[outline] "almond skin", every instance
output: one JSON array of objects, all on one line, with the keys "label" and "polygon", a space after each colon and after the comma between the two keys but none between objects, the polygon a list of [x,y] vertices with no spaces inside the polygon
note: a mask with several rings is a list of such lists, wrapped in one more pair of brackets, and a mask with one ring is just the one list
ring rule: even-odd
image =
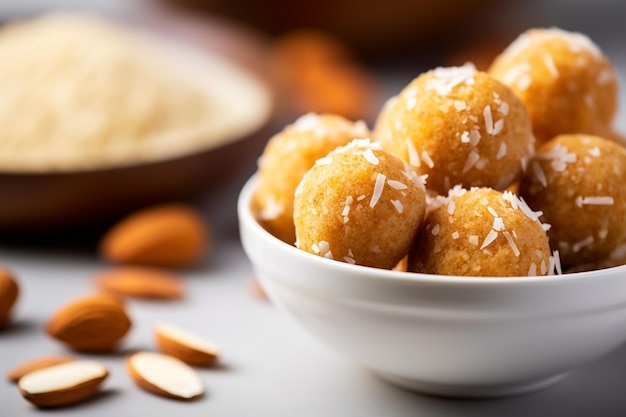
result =
[{"label": "almond skin", "polygon": [[132,266],[115,268],[102,272],[94,277],[95,282],[99,289],[103,291],[123,296],[154,299],[173,299],[182,298],[184,294],[183,283],[179,277],[172,273],[166,270],[149,267],[133,267]]},{"label": "almond skin", "polygon": [[44,408],[59,407],[74,404],[90,397],[97,393],[102,383],[108,377],[108,370],[98,362],[83,360],[76,360],[35,371],[23,376],[18,383],[19,390],[23,397],[37,407]]},{"label": "almond skin", "polygon": [[181,400],[191,400],[203,395],[204,389],[203,384],[194,370],[182,361],[172,356],[160,353],[143,351],[135,353],[128,356],[126,360],[126,369],[130,376],[137,385],[149,392],[166,397]]},{"label": "almond skin", "polygon": [[78,351],[89,352],[106,352],[114,350],[119,341],[125,336],[131,326],[131,321],[125,310],[124,305],[115,296],[104,294],[97,294],[76,299],[58,310],[48,322],[46,328],[48,334],[72,348]]},{"label": "almond skin", "polygon": [[192,206],[183,204],[164,204],[140,210],[126,217],[113,226],[104,236],[100,245],[100,253],[103,258],[115,263],[138,264],[169,268],[185,267],[197,262],[209,246],[209,228],[201,213]]},{"label": "almond skin", "polygon": [[19,288],[17,282],[11,272],[6,269],[0,267],[0,328],[6,326],[9,322],[11,311],[19,295]]},{"label": "almond skin", "polygon": [[190,365],[208,367],[215,364],[219,355],[219,349],[215,344],[188,331],[165,323],[160,323],[155,326],[154,332],[156,343],[160,351],[164,353],[175,357]]},{"label": "almond skin", "polygon": [[47,356],[34,359],[27,361],[16,366],[7,372],[6,377],[10,382],[16,383],[19,379],[25,375],[35,371],[75,360],[73,357],[62,355],[56,355],[54,356]]}]

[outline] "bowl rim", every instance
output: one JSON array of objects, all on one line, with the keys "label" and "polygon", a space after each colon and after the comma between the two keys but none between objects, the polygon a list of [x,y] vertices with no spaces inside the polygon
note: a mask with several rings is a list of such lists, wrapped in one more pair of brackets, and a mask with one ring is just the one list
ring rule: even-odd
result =
[{"label": "bowl rim", "polygon": [[274,236],[261,226],[254,216],[251,207],[251,199],[253,192],[259,181],[258,173],[254,173],[246,182],[240,192],[237,204],[238,217],[241,225],[271,245],[277,245],[292,256],[300,258],[307,263],[317,263],[321,266],[337,269],[338,272],[345,271],[341,276],[359,275],[360,280],[366,279],[374,281],[392,281],[398,283],[417,283],[447,285],[495,286],[508,285],[552,285],[584,280],[597,279],[599,275],[626,275],[626,264],[597,270],[566,273],[544,276],[516,276],[496,277],[462,276],[441,275],[390,270],[360,265],[354,265],[318,256],[299,249],[281,240]]}]

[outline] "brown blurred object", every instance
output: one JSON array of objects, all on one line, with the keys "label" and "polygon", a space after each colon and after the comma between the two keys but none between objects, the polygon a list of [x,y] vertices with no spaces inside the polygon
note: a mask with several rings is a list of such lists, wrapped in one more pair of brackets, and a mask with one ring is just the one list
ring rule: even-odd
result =
[{"label": "brown blurred object", "polygon": [[496,56],[500,54],[508,45],[508,40],[513,36],[509,36],[497,35],[499,36],[482,37],[464,46],[459,50],[455,51],[447,60],[446,65],[453,66],[459,66],[469,62],[473,63],[479,71],[486,71],[492,63]]},{"label": "brown blurred object", "polygon": [[19,295],[19,287],[15,278],[12,272],[0,266],[0,329],[9,323],[12,309]]},{"label": "brown blurred object", "polygon": [[250,284],[250,288],[252,293],[256,298],[264,300],[269,300],[265,291],[261,284],[257,278],[253,278]]},{"label": "brown blurred object", "polygon": [[178,299],[183,297],[185,292],[183,280],[177,275],[167,270],[150,267],[127,266],[115,268],[103,271],[97,274],[94,278],[95,284],[101,291],[119,296],[152,299]]},{"label": "brown blurred object", "polygon": [[417,44],[424,45],[457,36],[466,37],[472,28],[481,27],[489,10],[489,6],[497,3],[489,0],[450,0],[428,1],[398,0],[377,1],[365,3],[357,0],[322,0],[314,2],[298,2],[279,0],[271,0],[263,2],[228,0],[206,2],[201,0],[161,0],[166,4],[177,7],[223,15],[260,29],[274,35],[279,35],[304,27],[312,27],[325,31],[338,37],[356,49],[361,56],[389,55],[405,50],[414,50]]},{"label": "brown blurred object", "polygon": [[291,120],[298,116],[309,112],[338,114],[352,120],[372,120],[379,106],[380,96],[378,81],[356,58],[348,45],[331,35],[322,31],[310,29],[303,29],[288,33],[280,37],[274,42],[271,55],[272,73],[286,112],[284,116],[286,120]]}]

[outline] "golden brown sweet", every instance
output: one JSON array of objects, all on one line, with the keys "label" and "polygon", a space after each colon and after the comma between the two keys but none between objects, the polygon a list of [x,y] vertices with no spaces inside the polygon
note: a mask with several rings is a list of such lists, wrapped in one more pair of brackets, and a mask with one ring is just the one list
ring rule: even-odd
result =
[{"label": "golden brown sweet", "polygon": [[427,188],[441,194],[446,194],[449,189],[458,184],[465,187],[482,186],[503,189],[521,177],[526,159],[534,153],[534,139],[528,114],[522,103],[510,88],[496,80],[484,72],[476,71],[472,64],[459,67],[440,67],[422,74],[406,86],[397,96],[390,99],[381,111],[375,125],[374,136],[383,143],[383,148],[414,166],[419,174],[428,174]]},{"label": "golden brown sweet", "polygon": [[626,241],[619,245],[605,258],[592,262],[573,265],[566,270],[565,273],[583,272],[609,268],[624,265],[626,265]]},{"label": "golden brown sweet", "polygon": [[626,237],[626,149],[613,141],[592,135],[560,135],[541,145],[536,156],[531,160],[528,171],[520,186],[520,194],[534,210],[539,210],[543,212],[542,220],[552,225],[548,233],[552,247],[559,250],[563,263],[567,266],[598,261],[608,256]]},{"label": "golden brown sweet", "polygon": [[381,149],[380,143],[364,139],[357,139],[338,149],[318,161],[304,176],[296,191],[294,203],[294,218],[297,239],[296,246],[301,249],[324,257],[348,263],[391,269],[406,255],[421,223],[425,212],[425,190],[422,180],[409,165]]},{"label": "golden brown sweet", "polygon": [[548,275],[553,271],[557,261],[551,254],[545,227],[538,219],[538,213],[533,212],[525,203],[509,191],[501,192],[487,188],[472,188],[468,190],[456,186],[446,197],[439,196],[434,201],[409,256],[408,271],[442,275],[491,277]]},{"label": "golden brown sweet", "polygon": [[538,144],[562,133],[585,133],[603,136],[613,136],[611,132],[618,103],[618,82],[615,71],[608,59],[597,46],[585,35],[556,28],[543,29],[535,28],[524,32],[505,49],[494,61],[488,71],[493,76],[507,85],[519,96],[528,110]]},{"label": "golden brown sweet", "polygon": [[295,243],[295,233],[293,221],[293,198],[295,190],[305,172],[313,166],[316,160],[324,156],[337,147],[346,144],[355,138],[368,137],[369,131],[364,121],[353,122],[339,115],[309,113],[300,117],[293,123],[287,126],[269,140],[259,160],[258,172],[259,182],[252,199],[252,203],[255,216],[270,233],[290,244]]}]

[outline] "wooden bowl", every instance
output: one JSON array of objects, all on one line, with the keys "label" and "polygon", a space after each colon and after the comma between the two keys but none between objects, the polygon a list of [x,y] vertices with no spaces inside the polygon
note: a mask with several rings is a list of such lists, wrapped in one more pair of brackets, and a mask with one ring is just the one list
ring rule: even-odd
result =
[{"label": "wooden bowl", "polygon": [[[261,38],[226,21],[207,18],[198,19],[175,13],[162,14],[154,13],[146,16],[140,21],[126,19],[125,23],[140,26],[175,44],[181,44],[186,53],[195,53],[199,59],[209,56],[227,65],[254,88],[250,93],[258,103],[251,116],[255,121],[234,135],[204,141],[199,139],[195,145],[171,154],[163,154],[135,163],[124,161],[117,164],[111,163],[87,169],[38,171],[0,169],[0,238],[12,235],[78,230],[106,225],[136,209],[156,203],[178,200],[191,200],[228,181],[242,171],[246,173],[253,171],[256,160],[269,136],[274,112],[273,92],[262,66],[264,54],[264,43]],[[241,99],[247,100],[245,90]]]}]

